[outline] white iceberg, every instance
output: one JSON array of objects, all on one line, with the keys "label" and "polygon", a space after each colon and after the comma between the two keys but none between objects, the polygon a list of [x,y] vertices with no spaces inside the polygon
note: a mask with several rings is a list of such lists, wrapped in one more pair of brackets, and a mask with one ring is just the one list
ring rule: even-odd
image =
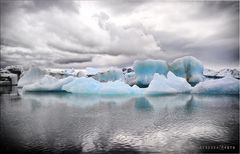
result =
[{"label": "white iceberg", "polygon": [[219,79],[206,80],[206,81],[198,83],[198,84],[193,88],[192,93],[196,93],[213,94],[239,94],[239,87],[240,85],[239,80],[236,79],[232,77],[229,76]]},{"label": "white iceberg", "polygon": [[155,73],[162,74],[166,75],[168,71],[168,66],[166,61],[160,60],[156,60],[149,59],[142,61],[136,60],[133,65],[133,69],[134,69],[136,75],[137,85],[141,87],[145,87],[149,85],[149,84],[153,78],[153,76]]},{"label": "white iceberg", "polygon": [[24,74],[19,80],[18,83],[18,87],[22,87],[26,85],[28,85],[34,83],[38,81],[42,78],[43,78],[46,73],[46,72],[40,69],[41,68],[36,68],[34,67],[32,68],[31,68],[26,72]]},{"label": "white iceberg", "polygon": [[153,79],[149,85],[150,86],[146,89],[145,94],[150,95],[167,94],[181,93],[185,93],[190,92],[192,88],[190,84],[183,78],[175,76],[172,72],[169,71],[166,78],[164,75],[154,74],[154,75]]},{"label": "white iceberg", "polygon": [[43,78],[36,82],[32,84],[26,85],[23,87],[23,91],[62,91],[62,86],[68,83],[74,79],[74,77],[70,76],[66,78],[62,79],[56,79],[55,77],[47,75],[46,74]]},{"label": "white iceberg", "polygon": [[201,62],[197,59],[191,56],[187,56],[180,58],[176,59],[170,64],[169,65],[169,70],[171,71],[177,76],[185,78],[189,83],[194,84],[198,83],[204,80],[203,73],[203,66]]},{"label": "white iceberg", "polygon": [[222,78],[227,76],[231,76],[237,79],[240,79],[240,71],[239,67],[238,69],[231,69],[227,68],[229,69],[221,69],[220,71],[216,71],[209,69],[204,69],[204,73],[203,71],[204,76],[211,78]]}]

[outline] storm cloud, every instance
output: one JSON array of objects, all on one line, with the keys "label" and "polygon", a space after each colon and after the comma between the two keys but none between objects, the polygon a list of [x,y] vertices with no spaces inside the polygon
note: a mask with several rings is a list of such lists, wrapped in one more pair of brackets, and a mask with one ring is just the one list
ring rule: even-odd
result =
[{"label": "storm cloud", "polygon": [[154,0],[146,1],[127,1],[123,0],[115,1],[88,1],[44,0],[40,1],[36,0],[13,0],[9,1],[5,0],[1,0],[1,67],[14,64],[19,64],[27,67],[36,65],[45,67],[60,68],[81,68],[90,66],[95,67],[104,67],[115,66],[119,67],[128,66],[132,64],[134,60],[150,58],[155,59],[163,59],[171,61],[175,58],[187,55],[192,55],[203,61],[206,66],[211,68],[230,67],[239,67],[239,1],[187,1],[183,2],[177,1],[158,1]]}]

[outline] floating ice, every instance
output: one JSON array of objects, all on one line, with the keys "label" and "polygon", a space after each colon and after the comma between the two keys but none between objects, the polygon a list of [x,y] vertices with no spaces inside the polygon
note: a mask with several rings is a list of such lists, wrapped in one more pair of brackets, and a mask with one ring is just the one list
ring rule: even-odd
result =
[{"label": "floating ice", "polygon": [[100,70],[98,68],[88,67],[84,70],[86,71],[86,75],[94,75],[100,72]]},{"label": "floating ice", "polygon": [[185,78],[189,83],[194,84],[195,84],[204,80],[203,73],[203,66],[201,62],[197,59],[191,56],[184,56],[186,57],[179,58],[174,60],[169,66],[169,70],[171,71],[177,76]]},{"label": "floating ice", "polygon": [[99,91],[101,84],[100,82],[95,80],[92,78],[80,77],[82,78],[78,78],[74,80],[69,83],[64,85],[62,88],[62,90],[64,90],[68,92],[74,93],[91,94],[97,94]]},{"label": "floating ice", "polygon": [[138,60],[134,62],[133,67],[134,70],[136,75],[137,85],[141,87],[145,87],[148,86],[151,81],[153,77],[154,73],[162,74],[166,75],[168,71],[168,66],[166,62],[167,61],[159,60],[155,60],[147,59],[149,60],[140,61]]},{"label": "floating ice", "polygon": [[175,76],[172,72],[168,72],[167,77],[163,76],[165,75],[154,74],[153,80],[151,82],[145,92],[148,95],[167,94],[178,93],[185,93],[190,92],[192,88],[190,84],[183,78]]},{"label": "floating ice", "polygon": [[62,86],[68,83],[74,79],[74,77],[70,76],[66,78],[62,79],[56,79],[55,77],[47,75],[46,74],[43,78],[36,82],[32,84],[26,85],[23,87],[23,91],[62,91]]},{"label": "floating ice", "polygon": [[97,74],[93,76],[93,78],[101,82],[114,81],[119,80],[123,80],[124,78],[123,72],[121,70],[117,69],[111,69],[105,72],[97,73]]},{"label": "floating ice", "polygon": [[46,72],[42,70],[39,68],[31,68],[26,72],[25,72],[23,76],[22,76],[18,82],[18,86],[21,87],[25,86],[23,85],[28,85],[33,83],[36,82],[42,78],[43,78],[46,73]]},{"label": "floating ice", "polygon": [[86,94],[90,94],[109,95],[119,95],[138,94],[142,92],[143,91],[139,88],[135,86],[132,87],[125,83],[121,81],[117,81],[111,82],[113,81],[105,82],[100,82],[95,80],[91,78],[81,77],[82,78],[75,79],[71,82],[63,86],[62,89],[68,92],[75,93]]},{"label": "floating ice", "polygon": [[228,76],[221,79],[215,79],[209,80],[202,82],[199,83],[193,88],[192,93],[196,93],[213,94],[239,94],[239,87],[240,85],[239,80],[238,80],[232,77]]},{"label": "floating ice", "polygon": [[135,72],[132,72],[124,74],[125,82],[126,83],[129,85],[131,85],[131,86],[136,84],[136,76]]}]

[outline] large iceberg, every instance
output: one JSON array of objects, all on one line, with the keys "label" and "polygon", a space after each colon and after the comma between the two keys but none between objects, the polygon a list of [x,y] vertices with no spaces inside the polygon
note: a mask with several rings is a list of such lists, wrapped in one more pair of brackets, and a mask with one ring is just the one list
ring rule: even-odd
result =
[{"label": "large iceberg", "polygon": [[26,72],[24,74],[19,80],[18,83],[18,87],[24,87],[22,86],[28,85],[34,83],[38,81],[42,78],[43,78],[46,73],[46,72],[39,68],[35,67],[31,68]]},{"label": "large iceberg", "polygon": [[153,76],[155,73],[162,74],[166,75],[168,71],[168,66],[166,61],[160,60],[155,60],[149,59],[147,60],[141,61],[137,60],[134,62],[133,67],[134,70],[136,75],[136,81],[138,86],[143,87],[147,87],[153,78]]},{"label": "large iceberg", "polygon": [[203,82],[198,83],[194,88],[193,87],[192,93],[196,93],[213,94],[239,94],[239,87],[240,85],[239,80],[236,79],[232,77],[228,76],[220,79],[215,79],[207,80]]},{"label": "large iceberg", "polygon": [[68,83],[74,79],[74,77],[70,76],[66,78],[62,79],[56,79],[55,77],[47,75],[46,75],[38,81],[32,84],[26,85],[23,87],[23,91],[62,91],[62,86]]},{"label": "large iceberg", "polygon": [[149,85],[150,86],[146,89],[145,94],[150,95],[166,94],[181,93],[185,93],[190,92],[192,88],[190,84],[183,78],[175,76],[172,72],[169,71],[166,78],[164,75],[154,74],[154,75],[153,79]]},{"label": "large iceberg", "polygon": [[91,78],[81,77],[82,78],[75,79],[69,83],[64,85],[63,84],[62,90],[73,93],[86,94],[90,94],[109,95],[126,95],[133,94],[133,95],[142,93],[142,89],[141,89],[136,86],[134,86],[132,87],[127,84],[123,82],[118,80],[119,81],[100,82]]},{"label": "large iceberg", "polygon": [[170,64],[169,65],[169,70],[171,71],[177,76],[185,78],[190,84],[195,85],[195,84],[200,82],[204,80],[203,73],[203,66],[201,62],[197,59],[191,56],[187,56],[180,58],[176,59]]},{"label": "large iceberg", "polygon": [[123,80],[124,78],[123,72],[119,69],[111,69],[105,72],[101,72],[100,74],[100,72],[93,76],[92,77],[96,80],[100,81],[101,82],[114,81],[119,80]]}]

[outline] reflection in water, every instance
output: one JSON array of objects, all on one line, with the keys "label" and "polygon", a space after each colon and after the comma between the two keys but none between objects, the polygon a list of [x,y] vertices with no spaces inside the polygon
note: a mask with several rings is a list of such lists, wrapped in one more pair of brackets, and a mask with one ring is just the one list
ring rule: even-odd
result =
[{"label": "reflection in water", "polygon": [[[17,99],[13,99],[8,95],[1,95],[1,133],[1,140],[4,140],[5,151],[12,152],[11,150],[21,150],[19,151],[29,150],[32,152],[53,152],[57,153],[66,152],[71,152],[75,153],[84,152],[122,152],[126,151],[131,153],[138,152],[151,152],[176,153],[174,152],[188,153],[201,152],[200,146],[208,144],[211,145],[231,145],[235,146],[235,151],[238,147],[238,132],[239,126],[238,117],[239,107],[238,96],[222,95],[214,96],[182,94],[161,96],[157,97],[140,97],[138,98],[125,96],[113,97],[104,97],[89,95],[80,95],[60,92],[58,93],[27,93],[23,94]],[[230,150],[224,152],[233,152]]]},{"label": "reflection in water", "polygon": [[153,108],[147,99],[143,97],[139,97],[141,98],[136,98],[135,101],[135,108],[140,111],[151,111]]}]

